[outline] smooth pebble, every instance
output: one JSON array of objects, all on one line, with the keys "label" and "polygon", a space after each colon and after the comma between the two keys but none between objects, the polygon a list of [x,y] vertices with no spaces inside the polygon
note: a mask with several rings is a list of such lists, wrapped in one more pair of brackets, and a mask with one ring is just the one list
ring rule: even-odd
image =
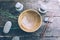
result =
[{"label": "smooth pebble", "polygon": [[4,26],[3,31],[4,33],[8,33],[10,31],[12,24],[12,22],[11,21],[7,21]]}]

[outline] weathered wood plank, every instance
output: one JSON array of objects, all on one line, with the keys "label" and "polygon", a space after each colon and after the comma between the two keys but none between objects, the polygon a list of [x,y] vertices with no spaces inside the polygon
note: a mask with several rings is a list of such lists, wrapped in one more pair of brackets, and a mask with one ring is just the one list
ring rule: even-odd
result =
[{"label": "weathered wood plank", "polygon": [[54,17],[54,19],[53,23],[50,24],[48,29],[46,30],[45,35],[46,36],[60,36],[60,25],[59,27],[60,23],[60,17]]}]

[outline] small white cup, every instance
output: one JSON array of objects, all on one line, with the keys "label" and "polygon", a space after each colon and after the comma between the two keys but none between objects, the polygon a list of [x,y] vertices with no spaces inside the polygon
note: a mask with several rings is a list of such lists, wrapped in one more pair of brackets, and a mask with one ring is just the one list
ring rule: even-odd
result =
[{"label": "small white cup", "polygon": [[47,11],[47,6],[45,4],[41,4],[39,10],[38,8],[39,12],[44,13],[48,12]]},{"label": "small white cup", "polygon": [[15,6],[16,10],[20,12],[21,11],[23,10],[23,4],[22,4],[19,2],[17,2]]}]

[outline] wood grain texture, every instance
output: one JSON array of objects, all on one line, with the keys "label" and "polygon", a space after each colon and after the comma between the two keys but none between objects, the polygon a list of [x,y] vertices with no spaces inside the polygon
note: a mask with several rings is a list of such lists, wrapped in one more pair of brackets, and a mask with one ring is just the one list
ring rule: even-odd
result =
[{"label": "wood grain texture", "polygon": [[[7,3],[7,4],[6,4],[7,6],[3,7],[5,4],[3,5],[0,4],[1,5],[0,8],[3,8],[5,10],[5,9],[9,9],[10,11],[13,15],[17,12],[14,11],[15,9],[12,9],[13,6],[10,7],[10,5],[12,5],[13,4],[14,6],[17,1],[21,2],[24,5],[24,11],[25,9],[29,9],[29,8],[36,9],[38,10],[38,8],[40,7],[40,3],[45,3],[48,7],[47,7],[48,9],[47,10],[49,10],[49,12],[47,12],[46,16],[48,16],[48,17],[51,16],[52,13],[52,16],[54,16],[54,21],[53,21],[54,22],[49,25],[49,26],[44,34],[44,37],[43,37],[42,38],[40,37],[42,34],[41,34],[42,31],[41,30],[45,31],[43,29],[46,29],[44,28],[44,22],[42,28],[37,31],[37,32],[34,32],[34,33],[26,33],[26,32],[24,32],[21,29],[16,29],[20,27],[15,28],[15,27],[11,27],[15,29],[11,29],[10,32],[8,34],[4,34],[2,30],[4,29],[2,28],[5,22],[8,20],[6,18],[4,22],[2,21],[3,20],[2,17],[0,17],[1,20],[0,20],[0,25],[2,25],[0,29],[0,36],[4,35],[3,36],[11,36],[11,37],[0,37],[1,40],[11,40],[13,36],[20,36],[20,38],[21,40],[60,40],[60,6],[59,6],[59,3],[58,0],[49,0],[48,2],[44,2],[44,0],[13,0],[14,2],[11,2],[12,4],[11,4],[9,2],[7,3],[5,0],[2,1],[5,1],[5,3]],[[15,20],[15,22],[13,22],[15,26],[18,26],[18,24],[17,25],[15,25],[15,23],[17,23],[16,21],[18,20]],[[9,6],[8,6],[8,3],[9,3]],[[4,23],[2,24],[2,22]],[[0,1],[1,4],[1,1]],[[8,19],[11,20],[11,19]],[[11,0],[10,0],[11,1]],[[43,17],[44,18],[44,17]],[[12,19],[13,20],[13,19]]]}]

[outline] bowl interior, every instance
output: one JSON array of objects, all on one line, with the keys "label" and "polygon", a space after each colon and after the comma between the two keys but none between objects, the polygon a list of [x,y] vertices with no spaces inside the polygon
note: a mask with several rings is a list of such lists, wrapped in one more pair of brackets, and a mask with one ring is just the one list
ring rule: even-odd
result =
[{"label": "bowl interior", "polygon": [[27,32],[34,32],[35,31],[40,27],[41,23],[41,15],[37,12],[33,10],[28,10],[24,11],[20,14],[18,19],[19,27],[23,30]]}]

